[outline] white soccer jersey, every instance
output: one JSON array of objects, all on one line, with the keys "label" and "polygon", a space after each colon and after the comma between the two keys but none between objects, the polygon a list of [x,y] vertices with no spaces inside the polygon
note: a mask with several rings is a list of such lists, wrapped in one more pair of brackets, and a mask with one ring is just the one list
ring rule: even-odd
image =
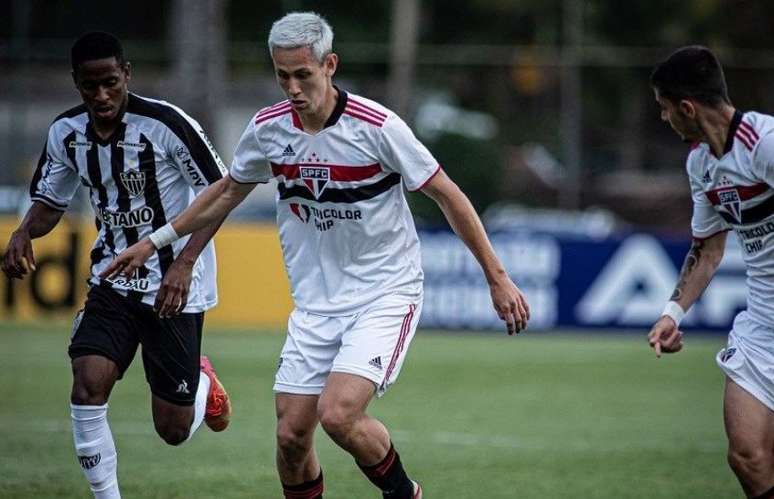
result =
[{"label": "white soccer jersey", "polygon": [[732,121],[724,153],[721,158],[716,158],[706,143],[701,143],[692,150],[687,161],[687,169],[690,181],[694,206],[692,229],[694,237],[703,239],[721,231],[733,229],[738,237],[747,267],[748,303],[748,312],[754,320],[769,327],[774,327],[774,117],[758,113],[750,112],[743,114],[737,111]]},{"label": "white soccer jersey", "polygon": [[325,128],[313,136],[304,131],[298,116],[287,101],[262,109],[249,123],[236,149],[230,175],[236,182],[249,183],[266,182],[274,176],[277,180],[277,217],[282,249],[296,307],[307,312],[329,316],[351,314],[379,297],[393,293],[421,297],[423,277],[418,237],[403,189],[418,190],[439,171],[439,164],[397,115],[373,101],[340,90],[337,105]]},{"label": "white soccer jersey", "polygon": [[[98,234],[91,251],[91,284],[111,287],[122,294],[152,305],[164,274],[187,242],[188,237],[157,251],[132,279],[99,280],[98,275],[120,252],[176,217],[191,203],[196,193],[226,175],[226,169],[198,123],[172,104],[130,94],[126,112],[119,127],[110,139],[103,140],[94,132],[85,106],[81,105],[61,114],[50,127],[46,144],[30,187],[31,198],[59,210],[66,210],[79,185],[89,188]],[[194,267],[185,313],[201,312],[217,304],[216,272],[214,247],[211,241],[202,252]]]}]

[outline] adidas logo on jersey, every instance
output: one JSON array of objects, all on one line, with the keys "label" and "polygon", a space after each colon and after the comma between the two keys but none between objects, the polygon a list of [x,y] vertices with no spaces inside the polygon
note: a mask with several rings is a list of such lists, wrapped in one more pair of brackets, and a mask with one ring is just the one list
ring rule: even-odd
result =
[{"label": "adidas logo on jersey", "polygon": [[708,171],[706,172],[705,172],[702,178],[702,182],[707,183],[711,183],[712,180],[710,176],[709,171]]},{"label": "adidas logo on jersey", "polygon": [[382,368],[381,356],[377,356],[369,361],[368,364],[376,368],[381,370]]},{"label": "adidas logo on jersey", "polygon": [[282,154],[283,157],[295,156],[296,153],[295,152],[290,144],[288,144],[286,148],[284,150]]}]

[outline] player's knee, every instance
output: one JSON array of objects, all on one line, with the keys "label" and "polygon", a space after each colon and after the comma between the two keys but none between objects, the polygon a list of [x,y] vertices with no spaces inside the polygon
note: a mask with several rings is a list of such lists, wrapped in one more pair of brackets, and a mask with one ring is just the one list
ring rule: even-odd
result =
[{"label": "player's knee", "polygon": [[190,430],[190,426],[177,423],[169,422],[156,422],[155,427],[157,434],[169,445],[176,446],[182,444],[187,440]]},{"label": "player's knee", "polygon": [[351,430],[357,418],[356,414],[344,405],[332,403],[318,405],[318,416],[321,425],[328,435],[334,438],[347,435]]},{"label": "player's knee", "polygon": [[97,384],[91,384],[75,378],[71,393],[71,403],[77,405],[94,406],[99,405],[103,405],[107,402],[108,394]]},{"label": "player's knee", "polygon": [[312,432],[306,429],[300,429],[287,422],[280,420],[278,423],[276,432],[277,446],[281,454],[288,457],[301,456],[305,454],[312,448],[313,436]]},{"label": "player's knee", "polygon": [[728,463],[737,476],[744,479],[754,479],[770,472],[773,464],[771,453],[759,446],[752,445],[750,446],[730,446],[728,453]]}]

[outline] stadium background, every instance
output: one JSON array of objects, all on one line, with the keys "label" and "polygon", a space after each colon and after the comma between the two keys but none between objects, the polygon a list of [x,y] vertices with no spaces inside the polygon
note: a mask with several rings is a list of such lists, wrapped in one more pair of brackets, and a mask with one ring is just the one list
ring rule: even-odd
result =
[{"label": "stadium background", "polygon": [[[403,115],[477,206],[510,273],[528,294],[534,316],[530,330],[518,338],[503,338],[475,262],[453,237],[437,209],[419,194],[410,197],[421,233],[427,288],[423,324],[400,382],[374,410],[397,430],[395,437],[431,497],[735,497],[740,494],[724,462],[725,447],[720,410],[723,380],[712,361],[735,312],[745,304],[744,269],[733,240],[720,272],[686,323],[691,332],[685,353],[655,362],[645,345],[644,334],[670,294],[689,239],[690,199],[682,167],[687,149],[660,120],[647,83],[650,67],[677,46],[701,42],[718,51],[725,66],[733,100],[739,108],[770,112],[774,104],[769,83],[774,67],[774,42],[769,35],[774,9],[769,3],[713,0],[627,2],[559,0],[383,0],[365,3],[289,0],[273,2],[194,0],[114,2],[4,1],[0,38],[0,242],[4,245],[28,204],[26,188],[51,118],[79,101],[68,72],[70,42],[85,30],[103,29],[121,36],[133,68],[132,91],[177,103],[204,124],[227,164],[241,130],[257,109],[281,100],[264,43],[272,21],[287,11],[314,9],[332,21],[341,62],[336,82],[343,88],[382,101]],[[237,410],[233,427],[224,436],[203,434],[182,449],[168,449],[153,435],[142,371],[135,365],[111,398],[111,418],[121,454],[120,478],[126,497],[279,497],[273,474],[271,380],[290,300],[273,221],[272,188],[258,188],[217,235],[221,305],[208,315],[205,344],[231,390]],[[81,196],[55,233],[34,243],[40,270],[28,280],[0,285],[0,497],[86,497],[88,492],[72,455],[67,418],[68,365],[65,353],[71,317],[83,301],[86,258],[94,233],[92,220]],[[331,498],[358,498],[375,496],[342,454],[320,437]]]}]

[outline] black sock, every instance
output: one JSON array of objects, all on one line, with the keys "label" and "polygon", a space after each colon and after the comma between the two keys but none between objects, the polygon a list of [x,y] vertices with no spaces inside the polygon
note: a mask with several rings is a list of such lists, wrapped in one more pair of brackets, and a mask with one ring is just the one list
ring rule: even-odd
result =
[{"label": "black sock", "polygon": [[762,494],[761,494],[750,499],[774,499],[774,487],[773,487],[768,490]]},{"label": "black sock", "polygon": [[319,475],[316,479],[297,485],[290,485],[282,484],[284,497],[287,499],[323,499],[322,495],[324,487],[322,469]]},{"label": "black sock", "polygon": [[403,467],[398,454],[395,450],[392,443],[389,450],[383,461],[371,466],[366,466],[358,465],[371,482],[382,490],[384,499],[413,499],[413,485],[411,481],[408,477]]}]

